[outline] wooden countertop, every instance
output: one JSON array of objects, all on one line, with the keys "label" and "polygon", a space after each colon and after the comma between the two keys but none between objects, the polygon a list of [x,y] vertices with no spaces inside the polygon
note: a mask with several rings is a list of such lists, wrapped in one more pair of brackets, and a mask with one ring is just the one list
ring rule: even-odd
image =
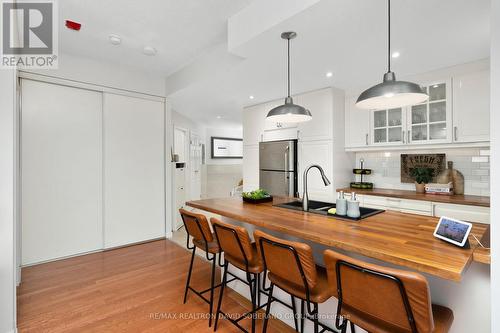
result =
[{"label": "wooden countertop", "polygon": [[347,192],[345,193],[355,192],[362,195],[366,195],[390,197],[404,199],[427,201],[443,203],[469,205],[475,206],[490,207],[490,197],[470,195],[440,195],[421,193],[416,193],[415,191],[386,189],[377,188],[373,189],[360,189],[342,188],[337,190]]},{"label": "wooden countertop", "polygon": [[[438,221],[438,218],[389,211],[369,217],[358,222],[351,221],[276,207],[272,205],[294,200],[292,198],[275,198],[274,202],[255,205],[246,203],[239,198],[208,199],[186,202],[189,206],[217,214],[240,221],[287,234],[317,243],[350,251],[422,272],[428,273],[444,279],[460,281],[464,273],[473,260],[473,252],[478,244],[470,237],[471,249],[462,249],[435,238],[433,232]],[[483,224],[474,224],[472,232],[478,239],[482,238],[488,226]]]}]

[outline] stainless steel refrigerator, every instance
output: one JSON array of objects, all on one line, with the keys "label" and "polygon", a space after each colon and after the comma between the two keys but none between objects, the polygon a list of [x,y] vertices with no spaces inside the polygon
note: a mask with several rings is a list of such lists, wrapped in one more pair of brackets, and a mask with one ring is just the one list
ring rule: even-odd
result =
[{"label": "stainless steel refrigerator", "polygon": [[291,196],[298,197],[297,172],[297,140],[288,140],[284,141],[260,142],[259,147],[260,188],[266,190],[272,195]]}]

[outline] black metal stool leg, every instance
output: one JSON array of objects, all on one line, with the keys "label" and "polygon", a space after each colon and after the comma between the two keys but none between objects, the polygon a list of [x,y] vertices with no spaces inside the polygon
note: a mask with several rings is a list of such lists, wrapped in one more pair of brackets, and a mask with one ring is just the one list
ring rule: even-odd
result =
[{"label": "black metal stool leg", "polygon": [[303,333],[304,333],[304,329],[305,317],[306,316],[305,311],[305,301],[301,299],[301,318],[300,323],[301,327],[300,332]]},{"label": "black metal stool leg", "polygon": [[314,303],[314,308],[313,312],[314,312],[313,316],[314,326],[314,333],[319,333],[319,329],[318,312],[318,304],[316,303]]},{"label": "black metal stool leg", "polygon": [[210,313],[209,320],[209,327],[211,327],[212,320],[213,314],[213,306],[214,286],[215,279],[216,265],[216,256],[214,253],[212,263],[211,280],[211,284],[209,308],[209,315]]},{"label": "black metal stool leg", "polygon": [[351,333],[355,333],[356,332],[355,327],[355,326],[351,321],[350,323],[350,327]]},{"label": "black metal stool leg", "polygon": [[191,277],[192,269],[195,255],[196,247],[193,247],[193,250],[190,263],[187,280],[186,283],[184,297],[183,303],[185,304],[187,299],[187,295]]},{"label": "black metal stool leg", "polygon": [[224,291],[227,279],[227,273],[228,269],[227,264],[226,262],[223,267],[224,270],[222,283],[221,286],[219,298],[217,307],[216,316],[215,314],[214,331],[216,331],[217,330],[218,320],[221,313],[221,305]]},{"label": "black metal stool leg", "polygon": [[263,325],[263,331],[261,332],[265,333],[267,332],[267,328],[271,305],[273,298],[273,294],[274,284],[271,283],[269,291],[269,295],[268,297],[265,315]]},{"label": "black metal stool leg", "polygon": [[291,302],[294,319],[294,323],[295,329],[298,333],[299,331],[299,327],[297,315],[296,305],[295,301],[295,297],[293,295],[289,295],[291,296]]},{"label": "black metal stool leg", "polygon": [[253,281],[249,281],[250,288],[252,297],[251,298],[252,302],[251,325],[251,329],[252,333],[255,333],[255,324],[256,315],[255,310],[256,312],[257,292],[257,275],[255,275]]}]

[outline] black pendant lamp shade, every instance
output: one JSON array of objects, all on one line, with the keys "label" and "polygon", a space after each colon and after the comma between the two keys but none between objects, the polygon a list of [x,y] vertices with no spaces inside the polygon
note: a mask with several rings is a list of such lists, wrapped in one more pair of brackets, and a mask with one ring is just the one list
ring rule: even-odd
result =
[{"label": "black pendant lamp shade", "polygon": [[356,106],[361,109],[386,109],[402,107],[421,103],[427,100],[428,96],[422,87],[415,83],[404,81],[397,81],[395,75],[391,70],[390,47],[391,43],[390,34],[390,0],[388,0],[388,71],[384,75],[383,82],[372,87],[364,91],[357,99]]},{"label": "black pendant lamp shade", "polygon": [[287,40],[288,53],[288,61],[287,65],[288,71],[288,95],[285,100],[284,104],[274,108],[270,110],[267,116],[267,119],[272,121],[286,123],[295,123],[308,121],[312,119],[310,111],[299,105],[293,103],[293,99],[290,95],[290,40],[296,37],[297,34],[294,32],[285,32],[281,34],[281,38]]}]

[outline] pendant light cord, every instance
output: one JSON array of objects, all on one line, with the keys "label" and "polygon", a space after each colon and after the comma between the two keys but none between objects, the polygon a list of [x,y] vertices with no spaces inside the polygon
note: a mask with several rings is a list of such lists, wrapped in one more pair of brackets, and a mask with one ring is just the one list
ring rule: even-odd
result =
[{"label": "pendant light cord", "polygon": [[391,0],[388,0],[388,72],[391,72]]},{"label": "pendant light cord", "polygon": [[290,97],[290,90],[291,92],[290,85],[290,38],[288,38],[287,41],[287,55],[288,53],[287,60],[287,66],[288,84],[288,97]]}]

